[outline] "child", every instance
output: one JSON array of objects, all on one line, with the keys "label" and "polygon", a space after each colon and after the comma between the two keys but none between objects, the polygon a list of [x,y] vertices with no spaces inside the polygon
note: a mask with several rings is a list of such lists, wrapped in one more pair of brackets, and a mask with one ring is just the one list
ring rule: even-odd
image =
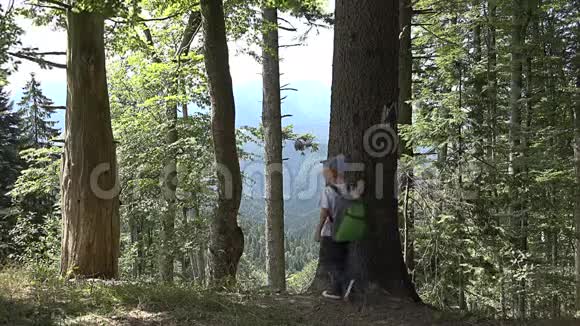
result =
[{"label": "child", "polygon": [[321,195],[320,206],[320,221],[316,229],[315,238],[317,242],[321,242],[321,265],[330,273],[331,289],[325,291],[321,294],[327,298],[337,300],[343,299],[347,300],[354,284],[354,280],[350,280],[347,285],[346,269],[346,265],[348,257],[348,242],[335,242],[332,237],[333,223],[333,216],[338,216],[341,208],[337,203],[337,199],[341,196],[348,196],[348,188],[344,181],[344,173],[346,170],[346,164],[343,156],[338,156],[322,162],[323,164],[323,175],[327,184]]}]

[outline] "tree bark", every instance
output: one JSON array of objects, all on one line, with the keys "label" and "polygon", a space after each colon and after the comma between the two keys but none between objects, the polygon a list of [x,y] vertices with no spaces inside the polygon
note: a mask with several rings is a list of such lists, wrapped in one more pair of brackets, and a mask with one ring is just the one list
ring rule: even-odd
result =
[{"label": "tree bark", "polygon": [[[576,239],[575,240],[575,246],[576,250],[575,255],[575,281],[576,279],[575,290],[576,293],[575,300],[576,311],[580,311],[580,94],[577,89],[580,89],[580,55],[576,51],[575,66],[577,76],[576,85],[577,90],[576,93],[576,97],[574,109],[574,145],[575,173],[575,179],[576,183],[575,190],[575,206],[574,210],[575,228]],[[576,27],[577,33],[577,38],[580,32],[580,24],[577,22]]]},{"label": "tree bark", "polygon": [[283,173],[282,162],[282,136],[279,57],[279,50],[277,14],[277,8],[263,8],[262,15],[264,24],[263,29],[263,53],[262,57],[263,75],[263,101],[262,120],[265,146],[266,182],[265,186],[266,206],[266,254],[268,283],[274,290],[281,291],[286,290],[285,273],[284,223]]},{"label": "tree bark", "polygon": [[[175,220],[177,212],[177,200],[176,196],[177,182],[177,164],[175,151],[170,149],[165,160],[165,164],[163,168],[163,186],[162,191],[163,197],[166,203],[166,208],[162,216],[160,238],[160,264],[159,268],[161,280],[169,283],[173,282],[174,276],[175,244],[174,245],[175,231]],[[166,136],[165,142],[168,148],[178,141],[177,120],[177,103],[167,103],[166,112],[166,119],[169,126]]]},{"label": "tree bark", "polygon": [[210,279],[215,284],[219,284],[229,279],[235,279],[239,261],[243,251],[244,244],[243,233],[237,222],[237,218],[241,197],[241,175],[236,143],[235,126],[235,107],[232,84],[228,59],[228,53],[222,0],[202,0],[201,5],[203,20],[205,55],[205,62],[212,106],[212,131],[218,176],[218,203],[210,227]]},{"label": "tree bark", "polygon": [[100,14],[84,12],[76,13],[69,10],[67,14],[67,33],[68,37],[67,60],[67,107],[65,127],[65,140],[61,179],[63,226],[61,269],[62,275],[92,278],[116,278],[118,274],[118,265],[120,233],[119,222],[119,201],[117,187],[117,166],[115,148],[113,141],[105,65],[104,32],[104,17]]},{"label": "tree bark", "polygon": [[[412,68],[413,63],[412,52],[412,43],[411,34],[413,11],[411,0],[400,0],[399,5],[400,50],[399,57],[399,124],[408,126],[412,125],[412,105],[410,102],[412,99]],[[405,188],[405,203],[403,212],[404,226],[404,258],[407,268],[412,275],[415,269],[414,254],[414,242],[413,238],[414,228],[414,214],[413,205],[409,203],[409,197],[412,197],[414,186],[413,180],[414,176],[414,172],[411,166],[408,171],[404,171],[404,175],[402,184]],[[401,155],[411,157],[413,156],[413,147],[401,139]]]},{"label": "tree bark", "polygon": [[[527,7],[525,0],[513,0],[512,4],[511,49],[511,62],[510,67],[511,77],[510,100],[510,119],[509,136],[510,144],[509,173],[512,178],[509,191],[510,199],[510,215],[512,230],[512,240],[515,249],[521,252],[525,251],[525,243],[524,228],[525,220],[522,216],[522,199],[519,191],[522,167],[520,162],[522,153],[521,113],[522,109],[521,105],[523,76],[524,49],[526,25],[525,20],[525,15]],[[525,293],[526,283],[523,279],[518,282],[516,293],[517,303],[516,313],[518,318],[525,318],[526,312],[526,297]]]},{"label": "tree bark", "polygon": [[486,90],[488,109],[488,125],[489,135],[487,149],[487,159],[493,162],[495,159],[496,137],[495,133],[496,129],[497,101],[497,48],[496,44],[497,34],[496,30],[497,8],[497,0],[488,0],[488,11],[489,33],[487,43],[487,63],[487,90]]},{"label": "tree bark", "polygon": [[[351,160],[365,167],[358,173],[346,173],[347,182],[351,183],[363,180],[365,188],[363,198],[367,206],[367,215],[369,230],[367,238],[363,241],[352,243],[348,265],[348,274],[358,281],[358,286],[365,293],[367,301],[382,298],[385,290],[395,295],[411,297],[420,301],[409,278],[402,254],[398,224],[397,208],[394,188],[397,168],[397,152],[370,143],[365,144],[364,135],[376,131],[394,134],[396,129],[399,91],[398,86],[399,30],[397,1],[371,0],[352,1],[340,0],[336,2],[332,95],[329,148],[329,157],[342,153],[349,156]],[[328,277],[320,267],[311,289],[317,289],[328,284]],[[391,140],[387,147],[394,148],[395,143]],[[390,140],[397,135],[390,135]]]}]

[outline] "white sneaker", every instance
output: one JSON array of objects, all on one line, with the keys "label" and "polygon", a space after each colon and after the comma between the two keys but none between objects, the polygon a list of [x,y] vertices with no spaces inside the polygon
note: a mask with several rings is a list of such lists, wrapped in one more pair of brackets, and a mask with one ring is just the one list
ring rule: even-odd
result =
[{"label": "white sneaker", "polygon": [[322,295],[323,297],[334,300],[340,300],[341,298],[342,297],[338,295],[333,293],[330,291],[327,290],[322,293]]},{"label": "white sneaker", "polygon": [[348,285],[345,291],[345,293],[343,298],[346,302],[348,299],[350,294],[351,294],[355,281],[353,278],[352,280],[350,280]]}]

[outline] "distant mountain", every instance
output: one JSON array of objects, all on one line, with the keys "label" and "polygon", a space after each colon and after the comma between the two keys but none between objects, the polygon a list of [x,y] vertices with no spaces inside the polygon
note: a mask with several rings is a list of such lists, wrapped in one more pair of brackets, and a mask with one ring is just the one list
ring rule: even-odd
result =
[{"label": "distant mountain", "polygon": [[[302,153],[295,151],[292,142],[288,141],[285,145],[283,152],[284,162],[284,185],[286,230],[292,233],[313,225],[318,217],[318,201],[323,185],[320,161],[326,158],[330,115],[330,86],[316,81],[298,81],[286,86],[298,90],[284,92],[283,96],[287,96],[282,105],[282,114],[293,116],[283,119],[283,125],[293,125],[295,133],[310,133],[316,135],[316,141],[320,144],[319,151],[313,153],[309,151]],[[241,162],[241,168],[245,176],[244,197],[241,204],[240,211],[242,218],[261,223],[265,221],[264,184],[264,174],[263,149],[254,144],[247,144],[245,150],[255,154],[258,159],[251,162]],[[234,86],[234,90],[236,101],[236,123],[237,127],[246,126],[257,126],[261,123],[262,99],[262,85],[260,81],[256,81]]]},{"label": "distant mountain", "polygon": [[[315,222],[318,215],[318,202],[324,185],[321,173],[322,167],[320,161],[326,158],[327,149],[326,144],[321,144],[318,151],[301,153],[294,150],[292,143],[288,141],[283,151],[284,163],[284,184],[286,229],[290,232],[301,230],[305,225],[309,225],[311,220]],[[241,204],[240,213],[243,218],[261,223],[265,220],[264,187],[265,178],[264,171],[265,166],[263,160],[256,160],[252,162],[242,162],[241,167],[245,176],[244,197]]]}]

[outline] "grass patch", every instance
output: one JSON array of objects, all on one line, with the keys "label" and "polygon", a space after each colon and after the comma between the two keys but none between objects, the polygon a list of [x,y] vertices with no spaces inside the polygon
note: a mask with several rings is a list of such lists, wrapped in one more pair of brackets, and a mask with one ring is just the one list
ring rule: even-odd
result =
[{"label": "grass patch", "polygon": [[256,304],[251,295],[236,293],[215,293],[190,285],[168,285],[148,283],[85,281],[68,281],[61,278],[17,268],[10,268],[0,271],[0,325],[156,325],[160,324],[177,325],[190,325],[194,324],[209,325],[296,325],[290,312],[279,306],[267,306]]}]

